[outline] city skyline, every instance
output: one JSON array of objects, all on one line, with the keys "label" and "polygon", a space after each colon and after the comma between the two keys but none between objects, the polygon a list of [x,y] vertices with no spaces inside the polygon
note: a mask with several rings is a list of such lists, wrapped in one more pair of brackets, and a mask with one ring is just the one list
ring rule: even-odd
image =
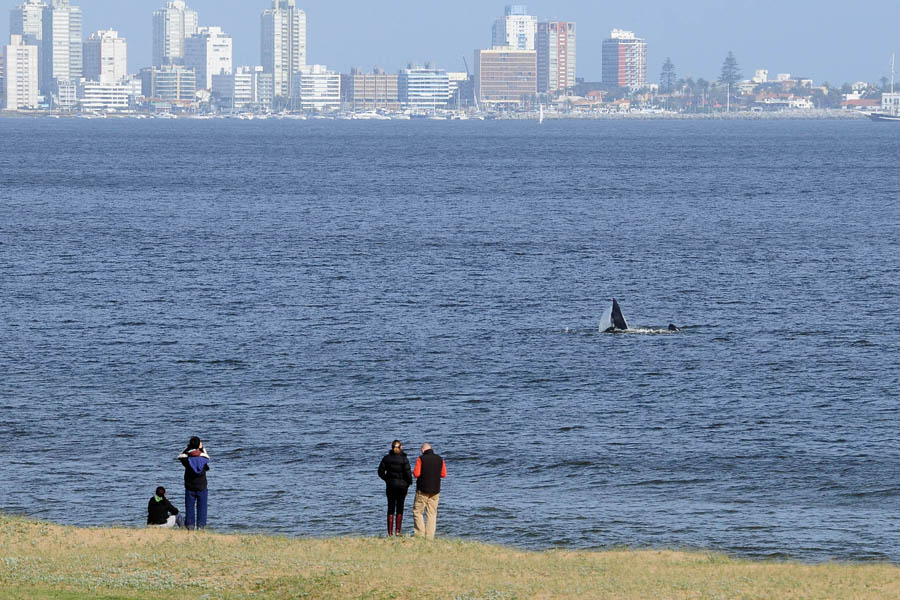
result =
[{"label": "city skyline", "polygon": [[[836,84],[859,80],[876,81],[889,72],[889,56],[898,44],[890,22],[900,16],[900,7],[885,3],[878,20],[871,20],[868,13],[829,12],[821,3],[804,2],[800,6],[784,7],[769,1],[739,3],[737,9],[726,9],[717,3],[706,1],[675,7],[653,0],[640,6],[598,6],[583,1],[563,0],[558,2],[538,1],[525,3],[529,13],[541,20],[564,20],[578,23],[578,78],[599,82],[602,72],[602,44],[613,28],[629,29],[649,42],[648,80],[656,83],[664,59],[671,56],[679,76],[715,78],[726,52],[733,50],[746,77],[756,69],[793,73]],[[454,10],[401,0],[389,11],[363,2],[349,10],[347,5],[314,0],[297,3],[309,19],[308,62],[345,72],[356,66],[369,70],[376,65],[393,72],[411,62],[423,64],[426,60],[449,70],[464,70],[463,57],[470,58],[473,49],[490,47],[493,22],[503,14],[506,3],[458,2]],[[152,62],[152,13],[166,4],[161,0],[85,0],[75,3],[82,7],[84,37],[97,30],[116,29],[128,42],[128,72],[135,73]],[[269,0],[238,1],[191,0],[188,5],[199,13],[200,26],[218,26],[234,39],[234,65],[260,65],[260,14],[272,4]],[[0,31],[8,41],[10,12],[21,0],[0,0],[5,15]]]}]

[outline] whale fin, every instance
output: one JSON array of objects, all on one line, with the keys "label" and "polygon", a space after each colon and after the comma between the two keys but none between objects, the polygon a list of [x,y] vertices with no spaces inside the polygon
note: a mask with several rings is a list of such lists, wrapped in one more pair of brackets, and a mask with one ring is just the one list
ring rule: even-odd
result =
[{"label": "whale fin", "polygon": [[626,321],[623,315],[620,307],[616,299],[613,299],[612,304],[612,309],[611,318],[613,326],[617,330],[627,330],[628,326]]},{"label": "whale fin", "polygon": [[612,308],[611,306],[606,309],[601,317],[599,327],[599,331],[602,333],[607,332],[614,329],[612,321]]}]

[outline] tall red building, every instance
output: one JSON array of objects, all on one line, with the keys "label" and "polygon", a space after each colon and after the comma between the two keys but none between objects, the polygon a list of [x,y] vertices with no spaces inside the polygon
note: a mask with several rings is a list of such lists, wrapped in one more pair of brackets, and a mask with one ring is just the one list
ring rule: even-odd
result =
[{"label": "tall red building", "polygon": [[576,24],[572,22],[539,22],[538,27],[536,44],[538,67],[538,93],[554,93],[575,87],[576,80]]},{"label": "tall red building", "polygon": [[609,38],[603,42],[602,53],[602,82],[610,86],[638,89],[647,86],[647,44],[645,40],[636,37],[633,32],[613,29]]}]

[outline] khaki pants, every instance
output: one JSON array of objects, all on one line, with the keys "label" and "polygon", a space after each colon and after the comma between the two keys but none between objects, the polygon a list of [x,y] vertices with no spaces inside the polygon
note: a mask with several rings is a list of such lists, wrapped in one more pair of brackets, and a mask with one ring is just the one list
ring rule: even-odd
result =
[{"label": "khaki pants", "polygon": [[[435,535],[437,514],[439,498],[439,494],[425,494],[417,491],[415,497],[413,508],[415,536],[420,536],[424,535],[429,539],[434,539]],[[425,510],[428,514],[428,520],[426,525],[425,518]]]}]

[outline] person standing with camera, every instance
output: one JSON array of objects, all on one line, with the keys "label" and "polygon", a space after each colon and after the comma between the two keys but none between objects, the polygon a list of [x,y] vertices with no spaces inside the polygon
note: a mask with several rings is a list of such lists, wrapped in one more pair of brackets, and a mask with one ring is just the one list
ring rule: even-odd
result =
[{"label": "person standing with camera", "polygon": [[194,436],[190,440],[187,447],[177,458],[184,467],[185,499],[185,526],[189,529],[204,529],[207,524],[208,500],[208,486],[206,473],[209,469],[209,457],[199,437]]}]

